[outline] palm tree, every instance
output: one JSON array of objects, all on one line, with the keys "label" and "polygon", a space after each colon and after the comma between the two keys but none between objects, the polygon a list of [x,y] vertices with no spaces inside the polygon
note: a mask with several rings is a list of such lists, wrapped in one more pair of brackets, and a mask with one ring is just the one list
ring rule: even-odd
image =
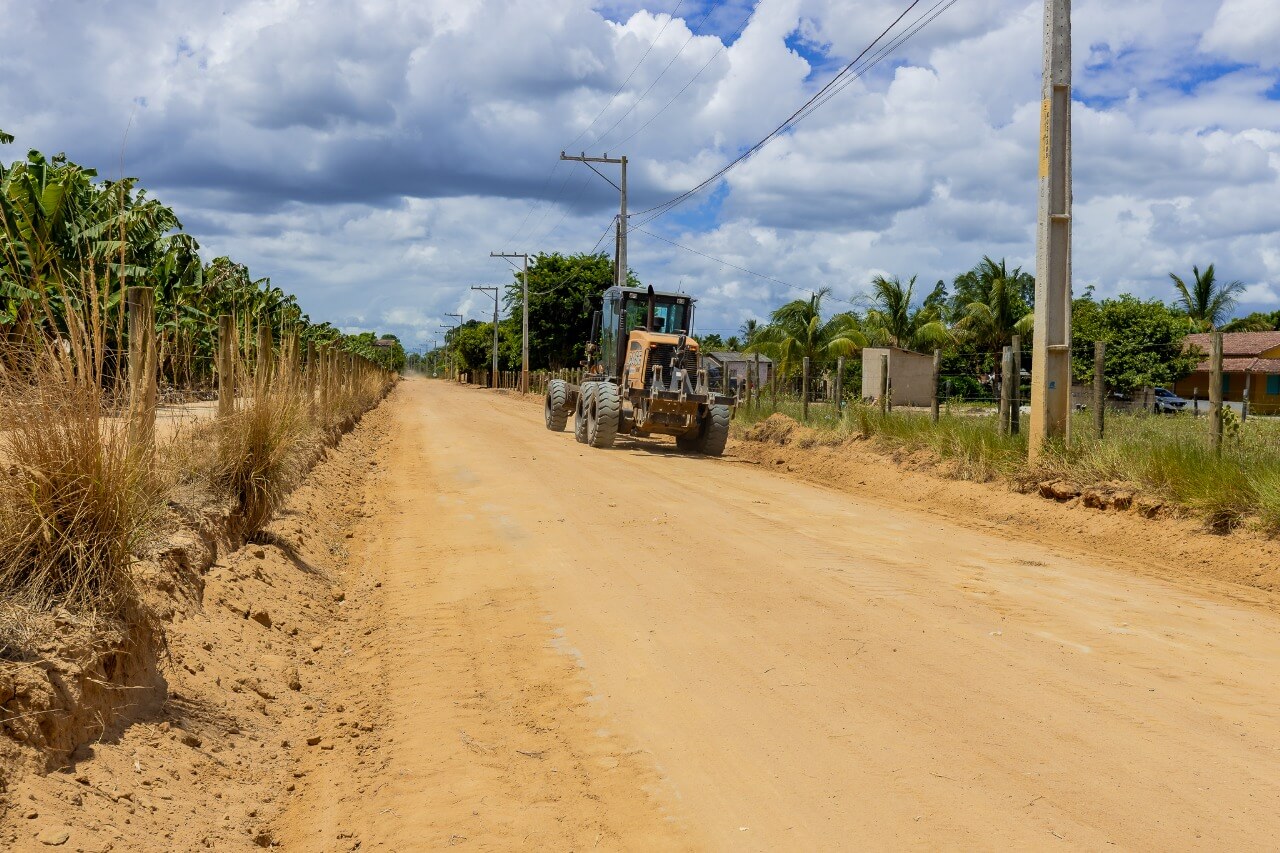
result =
[{"label": "palm tree", "polygon": [[1197,266],[1193,266],[1194,283],[1191,287],[1173,272],[1169,274],[1178,293],[1174,303],[1187,314],[1194,331],[1215,331],[1236,305],[1238,295],[1244,291],[1245,285],[1238,280],[1223,284],[1216,280],[1215,267],[1211,263],[1202,274]]},{"label": "palm tree", "polygon": [[879,343],[907,349],[934,348],[950,342],[951,335],[942,321],[938,304],[932,303],[913,307],[912,302],[916,280],[914,276],[904,285],[898,277],[888,278],[878,274],[872,281],[874,307],[867,311],[864,325],[873,340]]},{"label": "palm tree", "polygon": [[757,330],[747,351],[764,353],[773,359],[779,373],[788,374],[799,368],[805,357],[809,358],[813,367],[827,363],[841,356],[853,355],[868,344],[858,326],[856,317],[848,312],[837,314],[824,322],[821,315],[821,302],[831,291],[824,287],[807,300],[796,300],[784,305],[772,312],[769,324]]},{"label": "palm tree", "polygon": [[761,327],[758,321],[754,318],[750,318],[743,322],[738,331],[739,335],[744,347],[750,345]]},{"label": "palm tree", "polygon": [[1028,335],[1032,330],[1033,313],[1027,301],[1034,288],[1034,278],[1017,267],[1010,272],[1003,259],[997,263],[987,256],[973,269],[956,279],[955,313],[959,316],[954,327],[959,335],[995,352],[1009,344],[1014,335]]}]

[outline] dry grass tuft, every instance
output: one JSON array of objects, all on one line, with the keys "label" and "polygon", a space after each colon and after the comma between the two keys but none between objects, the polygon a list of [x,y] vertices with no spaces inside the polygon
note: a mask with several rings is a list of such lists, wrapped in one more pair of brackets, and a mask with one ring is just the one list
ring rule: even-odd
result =
[{"label": "dry grass tuft", "polygon": [[0,524],[0,598],[41,607],[61,606],[74,610],[119,615],[136,598],[130,568],[134,554],[146,546],[157,530],[165,505],[166,483],[154,471],[150,454],[132,447],[126,421],[109,416],[109,403],[96,378],[71,369],[57,350],[38,355],[32,368],[0,375]]}]

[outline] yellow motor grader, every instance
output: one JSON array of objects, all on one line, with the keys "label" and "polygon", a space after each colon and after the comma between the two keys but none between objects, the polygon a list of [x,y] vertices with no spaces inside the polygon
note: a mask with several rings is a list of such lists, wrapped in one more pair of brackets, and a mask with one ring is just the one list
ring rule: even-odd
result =
[{"label": "yellow motor grader", "polygon": [[563,431],[571,411],[575,414],[575,434],[578,441],[599,448],[611,447],[618,433],[643,437],[655,434],[672,435],[681,450],[716,456],[723,454],[736,401],[724,376],[713,392],[708,367],[703,363],[697,342],[691,338],[695,300],[689,296],[613,286],[604,293],[600,310],[594,314],[581,386],[558,380],[550,381],[545,398],[545,424],[550,431]]}]

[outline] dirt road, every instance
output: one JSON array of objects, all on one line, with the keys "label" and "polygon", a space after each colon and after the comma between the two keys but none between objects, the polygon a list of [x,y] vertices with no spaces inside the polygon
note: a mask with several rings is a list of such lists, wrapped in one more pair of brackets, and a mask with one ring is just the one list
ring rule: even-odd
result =
[{"label": "dirt road", "polygon": [[377,764],[316,752],[306,791],[287,818],[281,838],[290,849],[346,849],[333,839],[359,837],[363,849],[510,848],[537,849],[728,849],[1009,848],[1260,849],[1273,846],[1280,828],[1280,619],[1078,557],[778,477],[742,461],[675,456],[673,446],[651,442],[598,452],[543,429],[538,409],[489,393],[416,379],[392,394],[395,439],[382,448],[366,505],[374,508],[352,533],[359,580],[380,593],[363,606],[364,644],[353,644],[347,669],[333,672],[332,697],[355,702],[386,731]]}]

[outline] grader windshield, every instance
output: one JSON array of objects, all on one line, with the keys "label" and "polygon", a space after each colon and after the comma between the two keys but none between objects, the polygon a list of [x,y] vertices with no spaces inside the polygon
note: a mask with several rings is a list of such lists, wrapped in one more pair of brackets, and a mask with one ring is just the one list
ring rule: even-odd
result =
[{"label": "grader windshield", "polygon": [[[625,357],[624,353],[630,333],[645,326],[648,307],[648,293],[639,289],[613,287],[605,292],[602,305],[601,342],[601,355],[605,372],[611,376],[618,377],[618,369]],[[694,299],[688,295],[655,293],[654,306],[654,332],[660,334],[692,334]]]}]

